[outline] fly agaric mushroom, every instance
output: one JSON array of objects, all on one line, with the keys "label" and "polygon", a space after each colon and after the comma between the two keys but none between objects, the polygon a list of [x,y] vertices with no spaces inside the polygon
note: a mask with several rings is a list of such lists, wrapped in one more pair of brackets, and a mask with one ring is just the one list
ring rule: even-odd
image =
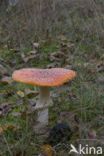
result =
[{"label": "fly agaric mushroom", "polygon": [[68,81],[68,80],[72,80],[76,75],[76,73],[75,71],[62,68],[58,68],[44,69],[28,68],[24,68],[19,70],[14,71],[12,78],[16,81],[28,84],[35,86],[39,86],[40,88],[40,95],[39,99],[36,104],[35,109],[36,110],[38,111],[38,115],[37,120],[40,124],[41,125],[47,125],[48,123],[48,108],[51,104],[52,106],[52,101],[50,97],[50,94],[49,87],[58,86],[59,86]]}]

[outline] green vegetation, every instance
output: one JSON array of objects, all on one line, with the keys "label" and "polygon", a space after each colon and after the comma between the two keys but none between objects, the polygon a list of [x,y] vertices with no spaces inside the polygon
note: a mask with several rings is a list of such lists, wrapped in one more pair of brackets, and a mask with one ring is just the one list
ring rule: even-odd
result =
[{"label": "green vegetation", "polygon": [[[29,21],[27,14],[27,19],[24,18],[24,14],[18,15],[22,12],[15,7],[14,9],[16,16],[13,15],[11,9],[8,15],[9,22],[3,29],[3,22],[6,22],[7,13],[0,15],[1,23],[0,28],[0,32],[2,40],[0,42],[0,156],[32,156],[36,154],[39,154],[41,146],[46,138],[46,136],[37,136],[34,131],[34,126],[36,113],[30,110],[33,108],[34,102],[37,97],[38,88],[20,83],[11,81],[12,72],[16,69],[27,67],[46,68],[52,65],[52,67],[60,67],[73,69],[77,72],[77,76],[71,83],[67,83],[61,87],[51,88],[54,106],[49,109],[49,127],[53,127],[59,119],[59,114],[62,112],[68,112],[77,116],[77,122],[68,115],[65,120],[73,130],[73,125],[78,128],[74,130],[71,139],[68,143],[76,143],[76,139],[83,139],[88,138],[88,132],[91,129],[95,130],[97,135],[97,139],[104,141],[104,68],[104,47],[103,43],[104,39],[103,34],[103,17],[104,19],[103,9],[100,3],[103,4],[102,0],[96,2],[98,10],[94,10],[95,6],[91,8],[87,3],[84,10],[80,5],[75,7],[72,6],[72,10],[66,14],[67,10],[64,15],[63,10],[58,18],[57,16],[54,26],[50,18],[46,20],[44,23],[43,29],[39,27],[40,23],[34,26],[30,24],[31,29],[28,29],[28,24],[25,22]],[[63,156],[62,152],[67,150],[63,148],[56,150],[56,156]],[[47,22],[49,22],[50,31],[47,37],[45,26]],[[39,47],[35,49],[32,44],[35,42],[39,43]],[[7,25],[11,25],[12,22],[11,30],[7,30]],[[28,10],[28,15],[32,14],[30,10]],[[20,25],[17,24],[20,19]],[[57,13],[53,14],[58,16]],[[37,32],[34,31],[35,28]],[[24,10],[25,14],[26,10]]]},{"label": "green vegetation", "polygon": [[[57,114],[61,112],[66,111],[72,112],[77,114],[79,119],[81,119],[83,123],[87,126],[87,124],[94,129],[99,132],[100,127],[102,127],[103,121],[100,122],[94,121],[97,116],[99,121],[99,116],[103,116],[103,104],[104,98],[102,86],[97,78],[103,74],[96,71],[97,64],[96,63],[100,61],[97,57],[94,68],[92,65],[90,57],[88,63],[86,58],[84,57],[85,53],[81,54],[80,52],[80,56],[77,56],[78,52],[74,55],[74,59],[72,60],[73,64],[73,69],[74,67],[78,74],[76,79],[72,82],[69,87],[69,84],[65,85],[67,89],[60,91],[62,92],[58,95],[57,89],[52,88],[52,92],[58,96],[54,99],[54,107],[50,108],[50,119],[49,126],[51,127],[57,122],[58,118]],[[13,151],[21,152],[26,152],[26,154],[31,153],[31,155],[38,152],[39,148],[44,140],[45,139],[41,140],[35,135],[33,126],[34,118],[34,113],[29,113],[28,115],[29,100],[32,101],[31,97],[27,96],[25,92],[26,89],[30,89],[32,91],[37,89],[31,86],[26,85],[19,83],[15,83],[13,82],[9,84],[5,84],[1,81],[0,87],[0,91],[1,96],[0,101],[1,105],[5,105],[5,103],[10,104],[10,111],[4,110],[7,111],[4,115],[1,109],[2,116],[0,118],[0,128],[7,126],[7,128],[4,128],[3,135],[1,132],[2,139],[0,152],[7,156],[12,155]],[[47,67],[50,63],[47,52],[52,52],[56,51],[56,54],[58,50],[51,42],[51,46],[41,47],[41,51],[45,52],[42,59],[35,62],[32,60],[28,62],[28,66],[39,67],[43,68]],[[13,52],[5,50],[3,54],[1,52],[0,55],[2,60],[3,58],[5,67],[6,68],[8,62],[9,67],[12,72],[12,68],[9,62],[11,57],[12,61]],[[16,67],[21,66],[17,63],[21,59],[19,55],[14,55],[14,59],[16,62]],[[83,50],[87,52],[88,47],[81,44],[79,48],[79,51]],[[7,63],[5,65],[5,59]],[[11,77],[11,73],[7,73],[10,75]],[[83,139],[83,132],[82,134],[81,133]],[[69,119],[69,123],[71,122]]]}]

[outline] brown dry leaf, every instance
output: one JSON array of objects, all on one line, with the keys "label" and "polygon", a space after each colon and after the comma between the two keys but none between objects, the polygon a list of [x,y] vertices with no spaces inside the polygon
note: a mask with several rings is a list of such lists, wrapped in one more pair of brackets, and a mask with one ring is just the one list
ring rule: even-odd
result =
[{"label": "brown dry leaf", "polygon": [[41,148],[41,155],[44,156],[54,156],[55,154],[54,150],[50,145],[46,144],[47,145],[43,145]]},{"label": "brown dry leaf", "polygon": [[17,131],[19,128],[20,130],[19,126],[14,125],[10,124],[6,124],[0,127],[0,134],[4,134],[3,133],[8,130]]},{"label": "brown dry leaf", "polygon": [[7,115],[11,110],[12,109],[12,105],[9,103],[4,103],[0,105],[0,117]]},{"label": "brown dry leaf", "polygon": [[49,60],[52,61],[60,61],[62,59],[66,58],[66,55],[62,52],[58,51],[60,52],[55,52],[49,55]]},{"label": "brown dry leaf", "polygon": [[29,98],[31,98],[35,97],[39,95],[39,91],[35,91],[30,89],[25,89],[25,91],[24,91],[26,96]]},{"label": "brown dry leaf", "polygon": [[104,62],[101,61],[101,62],[97,64],[96,68],[97,72],[104,72]]},{"label": "brown dry leaf", "polygon": [[73,61],[72,55],[70,53],[70,48],[74,46],[75,45],[68,43],[70,42],[66,43],[62,42],[60,45],[60,51],[55,52],[51,53],[48,57],[51,62],[56,63],[54,64],[60,63],[60,67],[64,65],[71,65],[68,63],[70,63],[72,59]]},{"label": "brown dry leaf", "polygon": [[9,125],[5,125],[4,129],[5,127],[5,130],[9,130],[16,131],[20,129],[20,127],[16,125],[8,124]]},{"label": "brown dry leaf", "polygon": [[40,46],[40,44],[36,42],[33,43],[33,48],[36,49],[38,49]]},{"label": "brown dry leaf", "polygon": [[74,43],[68,42],[67,45],[67,47],[71,49],[72,51],[72,47],[73,49],[75,47]]},{"label": "brown dry leaf", "polygon": [[29,52],[28,53],[28,54],[21,53],[21,57],[26,64],[29,60],[34,59],[38,59],[39,57],[39,45],[40,47],[39,43],[33,43],[33,50]]},{"label": "brown dry leaf", "polygon": [[60,39],[60,49],[62,52],[69,53],[72,51],[73,51],[74,47],[75,47],[74,43],[73,43],[68,39],[66,37],[62,35]]},{"label": "brown dry leaf", "polygon": [[63,35],[59,35],[58,38],[58,40],[65,41],[63,42],[67,41],[67,40],[66,36],[62,34]]},{"label": "brown dry leaf", "polygon": [[60,49],[62,53],[63,51],[66,55],[69,50],[68,46],[67,48],[67,43],[62,42],[60,45]]},{"label": "brown dry leaf", "polygon": [[11,84],[13,82],[11,77],[7,76],[4,76],[0,81],[0,83],[7,84]]},{"label": "brown dry leaf", "polygon": [[30,51],[29,54],[25,55],[26,54],[22,53],[21,56],[24,62],[26,63],[30,60],[32,59],[36,59],[39,58],[39,53],[38,55],[37,51],[33,50],[35,51]]},{"label": "brown dry leaf", "polygon": [[21,52],[21,56],[22,60],[26,63],[28,60],[28,59],[23,52],[22,54]]},{"label": "brown dry leaf", "polygon": [[21,97],[22,99],[25,95],[24,92],[19,90],[18,92],[17,90],[17,95]]},{"label": "brown dry leaf", "polygon": [[30,51],[29,54],[33,55],[31,54],[36,55],[37,55],[38,52],[36,50]]}]

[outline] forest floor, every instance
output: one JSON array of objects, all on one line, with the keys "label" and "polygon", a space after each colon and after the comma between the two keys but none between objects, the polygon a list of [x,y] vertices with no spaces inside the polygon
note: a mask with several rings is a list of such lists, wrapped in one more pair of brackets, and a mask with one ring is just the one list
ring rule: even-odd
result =
[{"label": "forest floor", "polygon": [[[16,10],[16,7],[7,9],[0,6],[0,79],[0,156],[38,156],[41,150],[42,145],[46,142],[48,144],[47,138],[51,128],[59,122],[66,123],[70,128],[72,132],[69,139],[62,138],[61,142],[55,142],[55,138],[53,138],[54,142],[54,147],[52,147],[56,154],[56,156],[69,156],[70,144],[74,144],[77,148],[80,143],[82,144],[97,147],[98,145],[104,148],[104,28],[104,13],[103,9],[104,1],[102,0],[95,2],[94,0],[93,7],[88,3],[83,6],[84,2],[75,6],[68,8],[62,11],[62,14],[57,14],[57,19],[52,21],[52,28],[51,25],[48,13],[46,11],[46,19],[43,23],[47,24],[50,30],[54,30],[51,35],[43,35],[40,31],[45,30],[40,23],[44,16],[40,14],[41,20],[38,20],[31,10],[33,8],[34,12],[34,6],[28,9],[24,7],[24,10],[20,8]],[[12,81],[12,74],[16,69],[25,68],[30,68],[28,67],[39,68],[47,68],[60,67],[75,70],[77,74],[76,78],[72,81],[58,87],[54,87],[50,88],[53,102],[53,106],[49,108],[49,123],[47,133],[44,135],[37,135],[34,128],[36,116],[36,112],[33,111],[35,101],[38,95],[38,87],[31,86]],[[38,31],[36,33],[35,29],[36,27]],[[35,41],[35,35],[38,36]],[[42,39],[45,37],[47,36],[47,39]],[[34,23],[37,24],[35,28]],[[51,154],[45,156],[52,156]],[[44,129],[40,130],[44,132]]]},{"label": "forest floor", "polygon": [[[51,89],[52,94],[52,98],[54,102],[54,106],[49,109],[49,128],[52,128],[60,119],[68,124],[73,132],[71,137],[66,144],[71,143],[75,144],[78,143],[78,139],[91,139],[90,136],[93,136],[97,141],[92,141],[94,145],[101,144],[102,147],[104,144],[104,54],[93,51],[92,45],[87,45],[82,42],[78,43],[77,42],[69,41],[66,37],[61,35],[57,41],[42,41],[39,43],[34,43],[30,49],[24,49],[21,51],[18,49],[11,49],[6,45],[0,48],[0,106],[0,156],[30,156],[37,155],[40,151],[41,146],[45,140],[44,136],[37,136],[34,131],[34,117],[35,113],[31,111],[35,100],[38,93],[38,88],[35,87],[14,82],[11,78],[13,71],[20,68],[27,67],[42,68],[61,67],[75,70],[77,72],[77,76],[71,83],[69,82],[62,86]],[[63,144],[56,148],[56,155],[61,156],[68,155],[68,149]]]}]

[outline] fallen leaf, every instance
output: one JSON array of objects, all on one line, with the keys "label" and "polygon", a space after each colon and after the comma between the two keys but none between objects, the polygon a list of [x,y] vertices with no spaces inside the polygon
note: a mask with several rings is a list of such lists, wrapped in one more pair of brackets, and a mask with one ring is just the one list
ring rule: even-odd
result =
[{"label": "fallen leaf", "polygon": [[0,117],[7,115],[11,110],[12,109],[12,105],[9,103],[4,103],[0,105]]},{"label": "fallen leaf", "polygon": [[17,95],[21,97],[22,99],[25,95],[23,91],[22,91],[17,91]]},{"label": "fallen leaf", "polygon": [[0,135],[4,133],[5,131],[9,130],[16,131],[20,129],[19,126],[10,124],[7,124],[0,126]]},{"label": "fallen leaf", "polygon": [[30,51],[26,56],[23,52],[21,55],[22,58],[25,63],[27,63],[29,60],[34,59],[39,59],[39,53],[38,52],[34,50],[35,51]]},{"label": "fallen leaf", "polygon": [[45,144],[47,145],[43,145],[41,148],[41,155],[44,156],[54,156],[55,152],[51,145]]},{"label": "fallen leaf", "polygon": [[40,46],[40,44],[36,42],[33,43],[33,48],[36,49],[38,49]]},{"label": "fallen leaf", "polygon": [[0,83],[7,84],[11,84],[13,82],[11,77],[7,76],[4,76],[0,81]]},{"label": "fallen leaf", "polygon": [[97,72],[104,72],[104,64],[101,60],[101,62],[97,64],[96,68]]},{"label": "fallen leaf", "polygon": [[59,61],[67,57],[66,56],[63,52],[55,52],[49,55],[49,60],[52,61]]},{"label": "fallen leaf", "polygon": [[63,35],[59,35],[58,37],[58,40],[66,42],[67,40],[66,36],[62,34]]},{"label": "fallen leaf", "polygon": [[39,95],[39,91],[32,90],[28,89],[24,89],[26,90],[24,91],[26,96],[29,98],[33,98]]}]

